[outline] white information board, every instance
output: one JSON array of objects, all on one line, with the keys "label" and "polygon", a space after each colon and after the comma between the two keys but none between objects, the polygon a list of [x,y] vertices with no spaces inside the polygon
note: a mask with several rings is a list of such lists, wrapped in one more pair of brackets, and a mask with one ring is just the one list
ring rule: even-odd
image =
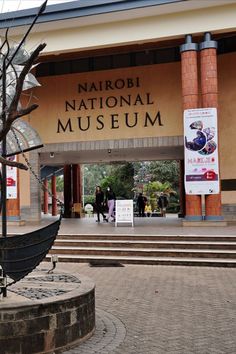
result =
[{"label": "white information board", "polygon": [[119,225],[117,224],[122,224],[127,223],[132,224],[132,228],[134,225],[133,206],[133,201],[132,199],[130,200],[116,200],[116,219],[115,226]]}]

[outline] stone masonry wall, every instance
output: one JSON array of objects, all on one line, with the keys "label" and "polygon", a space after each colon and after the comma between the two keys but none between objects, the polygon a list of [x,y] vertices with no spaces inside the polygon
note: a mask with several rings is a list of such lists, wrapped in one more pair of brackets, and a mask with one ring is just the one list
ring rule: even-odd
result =
[{"label": "stone masonry wall", "polygon": [[89,337],[93,334],[95,327],[95,296],[94,285],[90,283],[90,290],[87,283],[84,289],[83,283],[78,285],[79,290],[74,290],[59,296],[54,296],[46,300],[36,301],[30,301],[22,306],[22,302],[11,303],[9,306],[2,301],[0,303],[0,354],[16,354],[57,353],[63,348],[67,348]]}]

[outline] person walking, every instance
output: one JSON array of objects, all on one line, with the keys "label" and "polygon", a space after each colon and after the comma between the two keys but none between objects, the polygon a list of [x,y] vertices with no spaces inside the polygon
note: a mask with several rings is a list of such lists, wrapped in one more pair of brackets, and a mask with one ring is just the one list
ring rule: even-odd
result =
[{"label": "person walking", "polygon": [[102,191],[100,186],[98,186],[96,187],[95,196],[95,205],[97,214],[97,218],[96,222],[100,222],[100,214],[102,214],[103,218],[103,220],[108,222],[104,213],[103,214],[103,209],[104,195],[103,191]]},{"label": "person walking", "polygon": [[139,217],[144,217],[145,215],[144,211],[145,209],[145,201],[144,197],[142,193],[139,193],[139,195],[137,199],[137,203],[138,209]]},{"label": "person walking", "polygon": [[107,220],[109,221],[110,218],[112,218],[112,221],[115,221],[115,217],[114,210],[116,197],[114,192],[113,191],[111,187],[108,187],[106,191],[105,201],[108,207],[108,213]]},{"label": "person walking", "polygon": [[157,202],[158,206],[159,207],[161,212],[161,216],[166,217],[166,209],[168,205],[168,200],[166,194],[165,196],[163,192],[161,192]]}]

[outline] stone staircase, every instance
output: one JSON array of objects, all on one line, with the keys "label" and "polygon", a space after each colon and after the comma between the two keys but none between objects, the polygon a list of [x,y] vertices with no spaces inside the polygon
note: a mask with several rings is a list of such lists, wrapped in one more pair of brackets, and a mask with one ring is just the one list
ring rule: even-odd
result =
[{"label": "stone staircase", "polygon": [[112,265],[125,263],[157,265],[180,265],[203,266],[230,267],[236,267],[236,236],[208,236],[210,235],[202,236],[193,235],[189,236],[163,235],[120,235],[115,234],[95,235],[59,235],[56,240],[46,259],[50,260],[52,254],[56,254],[60,262],[84,262],[99,266],[100,265]]}]

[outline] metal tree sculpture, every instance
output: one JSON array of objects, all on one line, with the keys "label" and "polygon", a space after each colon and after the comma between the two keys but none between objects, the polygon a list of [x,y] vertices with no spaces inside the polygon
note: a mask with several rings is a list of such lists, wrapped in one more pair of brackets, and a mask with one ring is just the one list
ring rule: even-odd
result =
[{"label": "metal tree sculpture", "polygon": [[[13,136],[10,133],[14,127],[14,123],[20,118],[34,111],[39,105],[33,104],[23,108],[20,103],[21,95],[23,91],[39,85],[36,79],[30,72],[39,56],[40,52],[46,47],[45,43],[39,45],[32,53],[28,54],[24,49],[24,44],[27,37],[38,18],[45,11],[47,0],[46,0],[40,8],[28,30],[18,45],[11,47],[8,35],[9,29],[6,30],[5,37],[0,48],[0,139],[1,145],[0,162],[2,166],[1,177],[1,195],[2,217],[2,236],[6,238],[7,233],[6,220],[6,166],[11,166],[27,170],[27,166],[21,163],[14,161],[7,160],[7,140]],[[5,281],[7,273],[15,282],[27,274],[41,261],[45,254],[51,246],[52,242],[46,230],[44,230],[44,237],[47,243],[41,250],[37,249],[37,256],[32,255],[33,251],[29,251],[31,260],[36,257],[36,260],[29,262],[29,257],[24,259],[21,246],[20,254],[15,251],[17,247],[17,244],[19,249],[19,241],[12,239],[11,243],[10,238],[2,239],[0,246],[0,264],[2,265]],[[37,245],[44,242],[41,237],[43,232],[34,235],[38,237]],[[22,261],[21,260],[25,261],[24,267],[20,270],[19,263],[13,263]],[[60,227],[57,224],[52,232],[55,239],[55,231]],[[28,236],[24,238],[24,243],[21,239],[21,244],[27,244],[28,240]],[[2,291],[4,296],[6,296],[6,285]]]}]

